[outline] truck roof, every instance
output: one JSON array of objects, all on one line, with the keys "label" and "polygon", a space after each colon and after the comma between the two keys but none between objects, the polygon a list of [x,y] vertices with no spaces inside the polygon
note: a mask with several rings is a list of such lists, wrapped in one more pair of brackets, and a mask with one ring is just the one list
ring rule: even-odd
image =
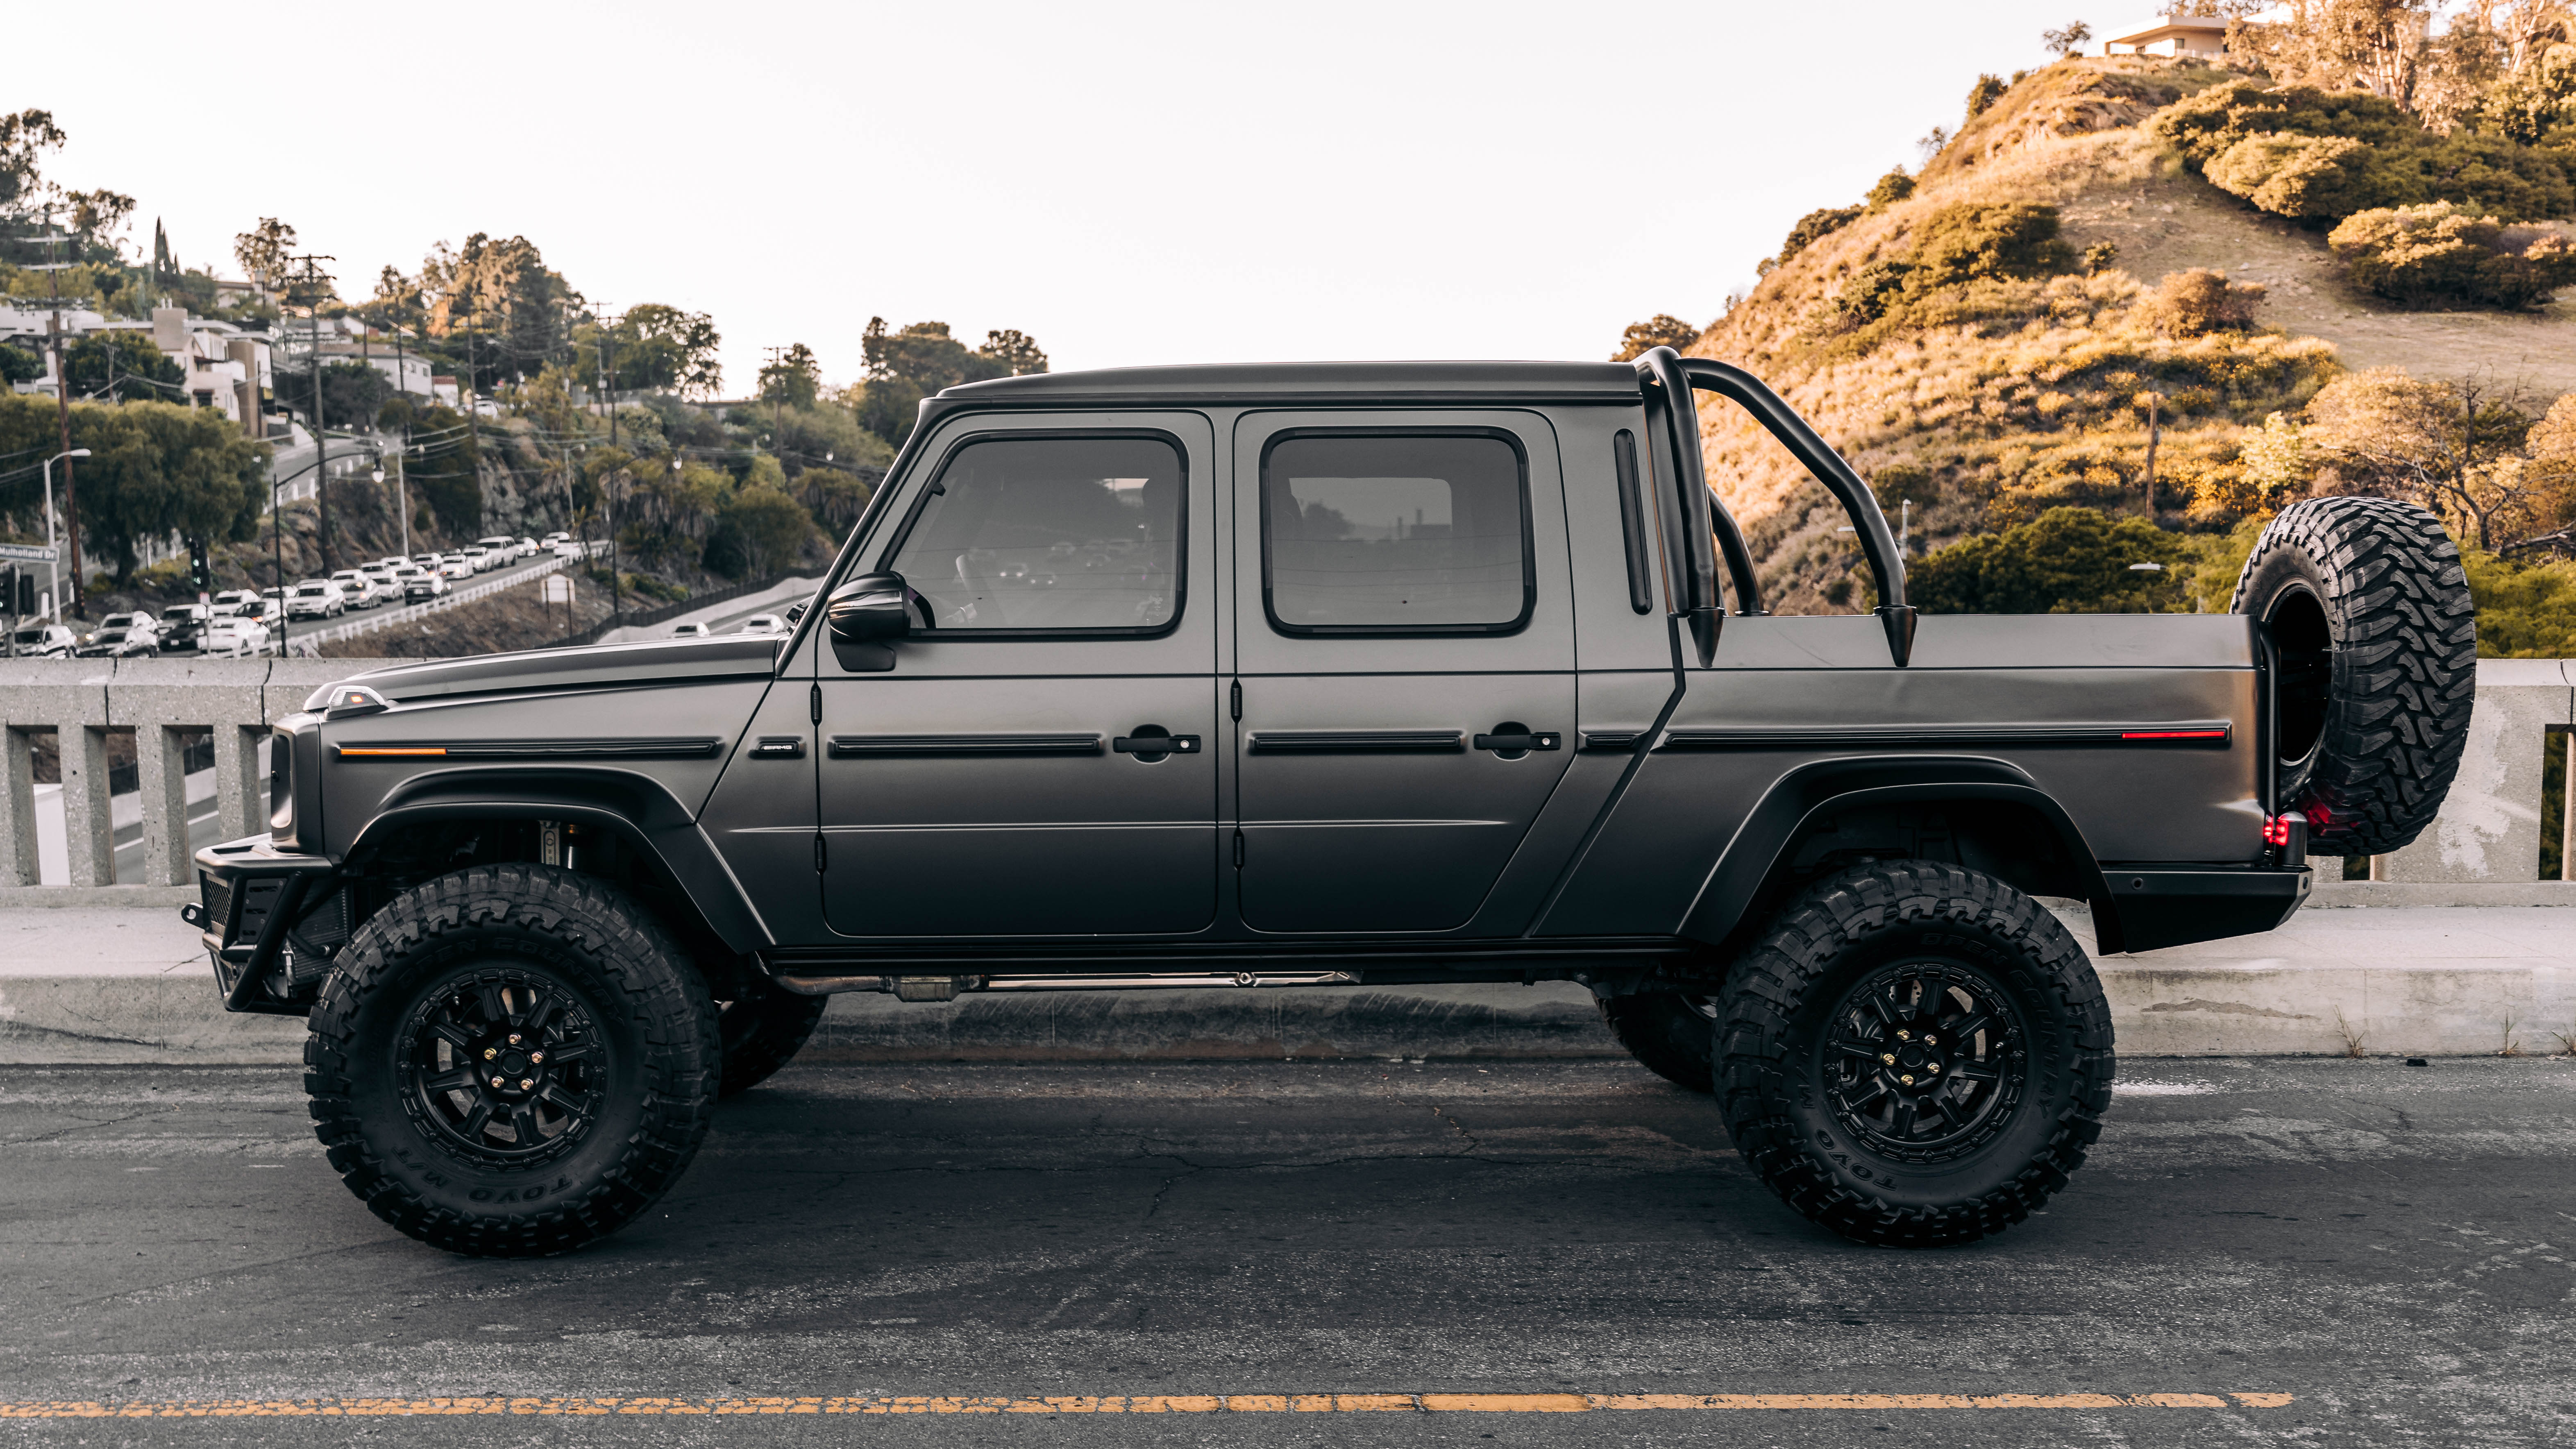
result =
[{"label": "truck roof", "polygon": [[1077,403],[1204,402],[1249,401],[1474,403],[1531,402],[1634,404],[1642,396],[1638,375],[1629,364],[1531,361],[1419,361],[1415,362],[1318,362],[1157,366],[1032,374],[959,385],[937,394],[938,412],[966,406],[1053,406]]}]

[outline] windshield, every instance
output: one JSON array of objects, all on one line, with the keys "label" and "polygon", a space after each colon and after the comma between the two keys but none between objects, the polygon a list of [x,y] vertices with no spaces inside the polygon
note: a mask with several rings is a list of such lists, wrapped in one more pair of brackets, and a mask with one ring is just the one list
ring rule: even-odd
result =
[{"label": "windshield", "polygon": [[34,644],[44,642],[46,635],[42,628],[31,628],[18,630],[13,636],[13,642],[20,644]]},{"label": "windshield", "polygon": [[195,606],[173,606],[164,610],[162,614],[162,619],[176,621],[186,621],[195,619]]}]

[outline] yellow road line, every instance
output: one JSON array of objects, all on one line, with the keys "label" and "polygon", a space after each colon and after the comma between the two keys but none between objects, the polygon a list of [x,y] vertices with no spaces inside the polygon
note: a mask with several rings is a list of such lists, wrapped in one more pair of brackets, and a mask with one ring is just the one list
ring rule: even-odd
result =
[{"label": "yellow road line", "polygon": [[944,1396],[691,1398],[687,1397],[467,1397],[91,1402],[0,1401],[0,1419],[324,1417],[684,1415],[1441,1412],[1550,1413],[1631,1410],[1776,1410],[2276,1408],[2293,1402],[2291,1393],[2188,1393],[2130,1394],[1607,1394],[1543,1393],[1302,1394],[994,1397]]}]

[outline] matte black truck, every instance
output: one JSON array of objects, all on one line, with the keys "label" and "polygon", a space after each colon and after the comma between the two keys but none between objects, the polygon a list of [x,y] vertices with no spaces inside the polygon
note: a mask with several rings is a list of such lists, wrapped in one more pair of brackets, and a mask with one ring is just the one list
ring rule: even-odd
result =
[{"label": "matte black truck", "polygon": [[[309,1016],[306,1089],[332,1165],[373,1211],[407,1234],[462,1253],[523,1256],[571,1249],[635,1218],[689,1163],[718,1100],[775,1072],[812,1033],[829,992],[886,991],[914,1002],[1008,989],[1579,980],[1647,1066],[1714,1095],[1739,1151],[1794,1209],[1858,1240],[1919,1246],[1969,1241],[2026,1217],[2082,1162],[2112,1090],[2113,1029],[2091,962],[2040,897],[2086,901],[2102,952],[2269,930],[2308,893],[2307,855],[2388,851],[2423,828],[2454,771],[2473,684],[2474,633],[2456,552],[2429,514],[2385,499],[2314,499],[2271,525],[2227,616],[1916,617],[1895,542],[1868,487],[1777,398],[1742,370],[1657,349],[1635,365],[1459,363],[1195,367],[1013,377],[938,394],[791,633],[533,652],[384,668],[323,690],[273,730],[270,831],[200,851],[200,924],[229,1008]],[[1848,509],[1875,607],[1846,617],[1770,617],[1740,534],[1703,479],[1695,388],[1747,409]]]}]

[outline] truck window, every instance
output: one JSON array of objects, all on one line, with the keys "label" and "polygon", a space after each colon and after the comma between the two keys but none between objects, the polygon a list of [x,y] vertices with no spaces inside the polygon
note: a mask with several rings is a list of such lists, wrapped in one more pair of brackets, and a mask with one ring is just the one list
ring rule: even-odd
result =
[{"label": "truck window", "polygon": [[1265,596],[1273,627],[1290,634],[1504,633],[1520,628],[1530,616],[1535,594],[1524,459],[1513,440],[1488,433],[1460,435],[1291,434],[1271,443],[1263,462]]},{"label": "truck window", "polygon": [[951,455],[905,528],[889,565],[931,602],[938,632],[1161,632],[1178,620],[1182,599],[1183,460],[1178,446],[1163,437],[1059,436],[977,439]]}]

